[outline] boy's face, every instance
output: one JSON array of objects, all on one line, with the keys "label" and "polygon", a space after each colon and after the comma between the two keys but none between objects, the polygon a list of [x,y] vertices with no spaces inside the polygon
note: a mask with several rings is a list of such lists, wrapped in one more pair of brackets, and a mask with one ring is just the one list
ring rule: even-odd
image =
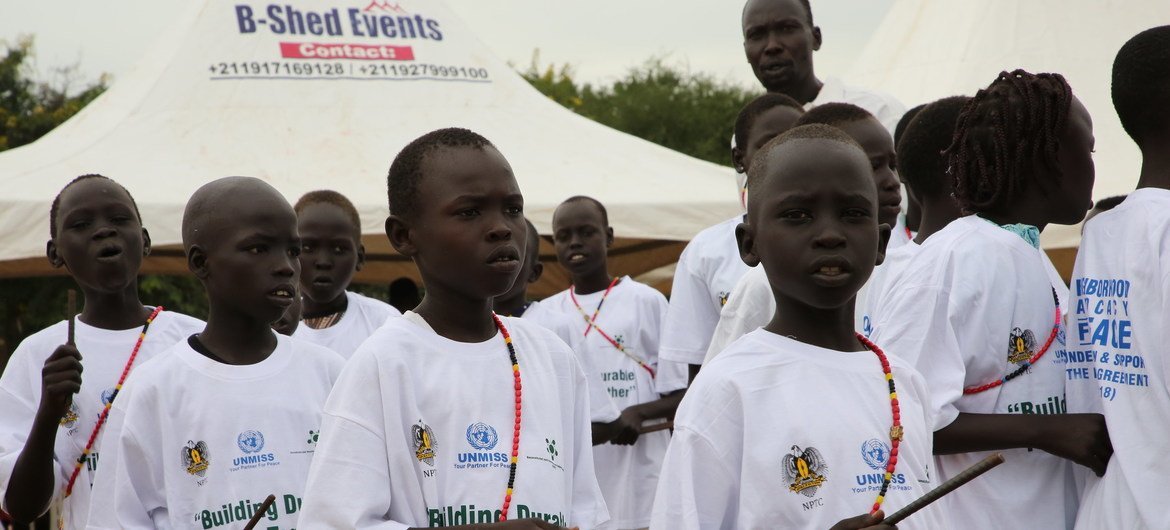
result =
[{"label": "boy's face", "polygon": [[821,44],[820,29],[809,24],[809,15],[799,0],[749,0],[744,12],[742,22],[745,54],[758,80],[768,91],[785,93],[787,88],[807,82],[813,75],[813,51],[818,50]]},{"label": "boy's face", "polygon": [[802,112],[789,106],[778,106],[767,110],[760,114],[750,128],[745,146],[740,150],[733,151],[733,161],[739,173],[746,173],[756,152],[772,139],[790,129],[801,116]]},{"label": "boy's face", "polygon": [[850,303],[882,258],[878,240],[889,235],[889,228],[878,226],[876,194],[867,161],[855,148],[830,140],[794,140],[771,151],[756,163],[768,164],[766,177],[759,181],[759,190],[753,190],[746,224],[740,227],[740,246],[745,262],[762,264],[777,301],[793,300],[803,305],[823,309],[835,308]]},{"label": "boy's face", "polygon": [[1061,224],[1074,224],[1080,221],[1093,205],[1091,196],[1095,175],[1095,168],[1092,156],[1095,143],[1090,115],[1079,99],[1072,97],[1065,131],[1061,136],[1057,155],[1061,181],[1048,185],[1052,221]]},{"label": "boy's face", "polygon": [[301,243],[297,230],[297,217],[285,199],[272,191],[260,188],[251,188],[224,198],[228,203],[222,211],[241,212],[237,217],[217,219],[209,223],[210,233],[216,234],[214,240],[202,247],[205,254],[204,273],[201,277],[213,305],[228,306],[259,321],[271,323],[279,319],[293,302],[297,293],[295,284],[300,270],[299,256]]},{"label": "boy's face", "polygon": [[317,303],[324,304],[343,296],[355,272],[360,269],[364,261],[364,252],[351,220],[340,207],[329,203],[315,203],[304,207],[298,216],[298,229],[303,247],[299,258],[301,269],[299,281],[305,295]]},{"label": "boy's face", "polygon": [[870,162],[873,180],[877,186],[879,208],[878,213],[878,221],[892,227],[896,224],[898,216],[901,212],[901,191],[900,182],[895,170],[896,160],[895,149],[891,134],[873,117],[837,125],[839,129],[847,134],[861,145]]},{"label": "boy's face", "polygon": [[60,196],[56,221],[57,236],[47,243],[47,256],[55,267],[66,266],[79,285],[103,292],[114,292],[122,290],[135,281],[144,256],[149,250],[149,239],[138,218],[131,198],[120,186],[105,178],[88,178],[73,184]]},{"label": "boy's face", "polygon": [[563,203],[555,210],[553,219],[554,242],[559,263],[568,270],[574,279],[595,272],[600,268],[606,268],[607,250],[613,240],[612,229],[607,226],[599,209],[590,200],[576,200]]},{"label": "boy's face", "polygon": [[509,291],[520,271],[527,230],[523,212],[523,197],[509,164],[495,148],[489,146],[484,148],[440,147],[428,154],[422,164],[423,176],[418,185],[418,208],[412,219],[404,219],[393,216],[387,221],[388,235],[398,251],[412,257],[418,266],[428,293],[485,301]]}]

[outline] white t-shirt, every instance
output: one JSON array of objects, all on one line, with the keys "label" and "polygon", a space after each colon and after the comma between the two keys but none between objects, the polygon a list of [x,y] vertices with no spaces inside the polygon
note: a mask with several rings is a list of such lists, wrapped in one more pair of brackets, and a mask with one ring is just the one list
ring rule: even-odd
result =
[{"label": "white t-shirt", "polygon": [[[772,320],[776,310],[775,300],[763,266],[759,265],[751,268],[744,274],[734,288],[727,303],[721,313],[703,362],[704,365],[728,347],[731,343],[750,332],[762,327]],[[855,330],[865,333],[863,303],[868,295],[868,282],[859,289],[856,296],[855,311]],[[881,267],[877,266],[872,274],[876,274]]]},{"label": "white t-shirt", "polygon": [[112,409],[104,442],[110,447],[107,458],[96,478],[89,528],[241,528],[269,493],[278,498],[262,521],[265,528],[295,529],[303,490],[320,429],[321,409],[345,361],[332,350],[277,334],[277,347],[264,361],[250,365],[227,365],[213,360],[194,350],[187,340],[177,343],[162,357],[132,375]]},{"label": "white t-shirt", "polygon": [[[560,338],[576,353],[580,348],[585,336],[576,329],[575,319],[566,314],[551,310],[537,301],[532,301],[520,317],[531,321],[553,332]],[[590,417],[592,422],[607,423],[616,420],[620,414],[606,390],[595,384],[589,384]]]},{"label": "white t-shirt", "polygon": [[[750,268],[741,259],[735,236],[735,229],[743,221],[742,214],[701,231],[684,249],[676,266],[667,316],[662,331],[660,358],[690,364],[701,364],[723,307],[737,282]],[[657,382],[660,393],[685,388],[688,381],[666,381],[660,377]]]},{"label": "white t-shirt", "polygon": [[[888,386],[879,359],[870,351],[842,352],[820,348],[762,330],[756,330],[736,341],[702,370],[684,398],[675,419],[675,431],[664,465],[650,527],[673,530],[793,528],[826,529],[842,519],[867,513],[875,501],[889,457],[892,417]],[[904,361],[888,355],[896,387],[904,431],[894,475],[882,506],[889,514],[934,488],[931,411],[924,379]],[[930,506],[899,524],[900,529],[946,529],[942,511]]]},{"label": "white t-shirt", "polygon": [[1086,226],[1074,271],[1071,327],[1074,331],[1067,357],[1066,384],[1070,412],[1100,412],[1105,415],[1114,452],[1103,477],[1089,476],[1076,523],[1078,529],[1118,528],[1133,529],[1165,528],[1170,522],[1170,503],[1162,485],[1170,472],[1170,440],[1170,335],[1167,331],[1167,319],[1170,314],[1170,190],[1145,188],[1132,192],[1118,207],[1094,217]]},{"label": "white t-shirt", "polygon": [[[1055,311],[1053,289],[1063,302],[1069,292],[1044,252],[1025,242],[1021,237],[974,215],[950,223],[921,246],[887,299],[879,305],[872,340],[914,364],[930,383],[937,430],[951,424],[960,412],[992,414],[1052,414],[1065,412],[1065,332],[1061,323],[1050,349],[1024,374],[1000,386],[980,393],[965,396],[962,389],[998,380],[1017,368],[1043,346],[1054,329]],[[1025,520],[1031,529],[1063,529],[1071,527],[1076,508],[1071,462],[1039,450],[1013,449],[1002,451],[1010,465],[1000,466],[942,499],[955,528],[1018,528]],[[948,479],[987,456],[986,452],[937,456],[940,480]]]},{"label": "white t-shirt", "polygon": [[[599,484],[612,518],[612,528],[645,528],[649,523],[654,494],[670,433],[664,430],[640,436],[634,446],[608,444],[594,446],[594,460]],[[631,353],[654,368],[660,367],[658,356],[660,332],[668,303],[662,293],[624,276],[607,297],[596,321],[597,326]],[[607,390],[619,410],[661,398],[653,378],[640,365],[618,350],[594,329],[586,336],[579,353],[591,383]],[[578,333],[584,333],[587,326],[566,290],[544,301],[544,305],[577,318]],[[604,291],[575,297],[590,317],[602,298]]]},{"label": "white t-shirt", "polygon": [[[481,343],[456,342],[436,334],[419,315],[408,311],[402,319],[394,319],[375,332],[348,363],[326,405],[322,440],[309,477],[301,526],[305,528],[362,528],[401,529],[495,522],[508,480],[514,417],[513,375],[506,345],[500,333]],[[571,350],[550,331],[523,319],[500,317],[511,335],[522,378],[522,417],[518,468],[508,519],[538,517],[561,526],[599,527],[608,517],[593,471],[585,376]]]},{"label": "white t-shirt", "polygon": [[387,303],[356,293],[347,291],[346,296],[348,301],[346,311],[340,320],[332,326],[321,329],[313,329],[303,323],[292,334],[296,338],[329,348],[347,359],[352,356],[357,347],[389,318],[402,315],[399,311]]},{"label": "white t-shirt", "polygon": [[867,283],[864,298],[858,297],[857,311],[861,313],[862,325],[860,331],[868,337],[872,335],[873,323],[876,319],[876,311],[881,302],[889,296],[889,293],[921,245],[909,239],[906,243],[892,250],[888,250],[881,266],[875,268]]},{"label": "white t-shirt", "polygon": [[[108,330],[93,327],[75,319],[75,344],[82,357],[83,370],[81,391],[74,396],[70,410],[58,429],[54,447],[55,472],[54,477],[55,501],[59,501],[81,454],[107,401],[110,397],[142,330],[141,326],[125,330]],[[17,459],[23,449],[40,403],[42,371],[46,359],[67,340],[68,321],[61,321],[30,336],[21,342],[11,357],[0,381],[0,505],[6,495]],[[179,313],[163,311],[152,322],[132,368],[132,374],[159,354],[187,336],[203,329],[203,321]],[[101,437],[98,437],[86,465],[81,468],[71,495],[63,501],[60,513],[65,528],[76,529],[84,528],[87,521],[94,473],[101,459]],[[110,429],[107,421],[103,431]]]}]

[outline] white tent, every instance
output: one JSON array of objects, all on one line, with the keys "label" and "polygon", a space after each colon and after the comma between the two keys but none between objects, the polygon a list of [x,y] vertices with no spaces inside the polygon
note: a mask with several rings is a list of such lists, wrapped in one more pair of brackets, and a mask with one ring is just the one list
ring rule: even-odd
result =
[{"label": "white tent", "polygon": [[[381,233],[386,214],[385,175],[393,156],[410,140],[437,127],[460,126],[476,130],[492,140],[511,163],[525,195],[527,214],[547,234],[553,208],[562,200],[574,194],[592,195],[606,204],[619,241],[610,264],[617,273],[639,273],[674,262],[685,241],[703,228],[737,213],[731,171],[601,126],[566,110],[542,96],[495,56],[438,0],[287,0],[270,4],[255,0],[193,2],[161,41],[150,46],[138,66],[82,112],[35,143],[0,154],[0,277],[49,273],[43,254],[50,201],[66,182],[77,175],[96,172],[115,178],[135,195],[157,250],[144,266],[147,272],[178,272],[186,269],[179,246],[181,213],[189,193],[208,180],[227,175],[251,175],[268,180],[291,200],[312,189],[333,188],[352,198],[359,208],[371,261],[358,280],[385,281],[401,276],[417,277],[413,266],[392,250]],[[536,294],[568,284],[559,268],[552,268]]]},{"label": "white tent", "polygon": [[[924,0],[898,0],[892,7],[854,66],[850,82],[891,92],[909,107],[955,94],[972,95],[989,84],[1000,71],[1021,68],[1034,72],[1061,72],[1094,118],[1096,180],[1094,195],[1097,199],[1133,191],[1140,167],[1140,153],[1121,127],[1110,100],[1111,65],[1117,52],[1127,39],[1147,28],[1170,23],[1170,4],[1165,0]],[[1080,226],[1052,226],[1042,234],[1046,249],[1071,249],[1079,245]],[[1067,251],[1061,255],[1067,263],[1071,252]]]}]

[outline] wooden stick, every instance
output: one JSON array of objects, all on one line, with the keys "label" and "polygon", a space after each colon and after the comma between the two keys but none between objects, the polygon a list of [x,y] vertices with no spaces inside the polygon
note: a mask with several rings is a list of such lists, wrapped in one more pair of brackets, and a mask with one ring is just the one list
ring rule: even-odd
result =
[{"label": "wooden stick", "polygon": [[76,291],[70,288],[67,292],[67,316],[68,320],[67,337],[67,344],[71,345],[75,345],[74,338],[75,322],[77,314],[76,303]]},{"label": "wooden stick", "polygon": [[646,434],[663,430],[672,429],[674,425],[672,420],[663,423],[646,426],[642,426],[639,430],[639,434]]},{"label": "wooden stick", "polygon": [[948,480],[883,520],[880,524],[894,525],[977,477],[1004,462],[1004,456],[1000,453],[994,453]]},{"label": "wooden stick", "polygon": [[269,494],[245,526],[243,530],[253,530],[268,509],[275,501],[275,494]]}]

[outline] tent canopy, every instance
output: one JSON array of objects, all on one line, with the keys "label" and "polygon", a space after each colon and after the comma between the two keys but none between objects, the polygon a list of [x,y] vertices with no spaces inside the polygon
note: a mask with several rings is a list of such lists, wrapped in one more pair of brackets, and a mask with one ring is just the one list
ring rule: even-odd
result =
[{"label": "tent canopy", "polygon": [[[1141,163],[1140,152],[1122,129],[1113,108],[1110,93],[1112,62],[1118,50],[1130,38],[1145,29],[1170,23],[1170,10],[1164,0],[990,0],[975,2],[964,0],[897,0],[856,62],[849,82],[890,92],[909,107],[953,95],[971,95],[990,84],[999,72],[1019,68],[1034,72],[1057,72],[1064,75],[1093,118],[1096,142],[1094,195],[1096,199],[1127,193],[1135,187]],[[1067,249],[1079,246],[1080,226],[1050,226],[1041,238],[1046,249]]]},{"label": "tent canopy", "polygon": [[[115,178],[135,196],[157,249],[144,265],[144,272],[180,273],[186,270],[180,243],[181,214],[186,200],[198,186],[224,175],[249,175],[267,180],[291,200],[314,189],[334,189],[351,198],[358,208],[370,261],[357,281],[388,282],[398,277],[418,277],[414,265],[391,249],[382,234],[386,210],[385,176],[391,160],[406,143],[430,130],[452,126],[466,127],[487,136],[510,161],[526,199],[526,215],[547,235],[554,207],[570,195],[591,195],[606,204],[618,240],[612,252],[611,269],[618,274],[636,274],[674,263],[686,240],[703,228],[738,213],[731,171],[605,127],[569,112],[541,95],[487,49],[441,2],[434,0],[289,0],[270,4],[255,0],[209,0],[190,4],[163,39],[150,47],[137,67],[76,116],[33,144],[0,154],[0,179],[5,187],[0,206],[0,277],[52,274],[43,256],[50,202],[63,185],[78,174],[99,173]],[[550,267],[533,295],[549,294],[569,284],[560,267]],[[545,241],[541,259],[556,261]]]}]

